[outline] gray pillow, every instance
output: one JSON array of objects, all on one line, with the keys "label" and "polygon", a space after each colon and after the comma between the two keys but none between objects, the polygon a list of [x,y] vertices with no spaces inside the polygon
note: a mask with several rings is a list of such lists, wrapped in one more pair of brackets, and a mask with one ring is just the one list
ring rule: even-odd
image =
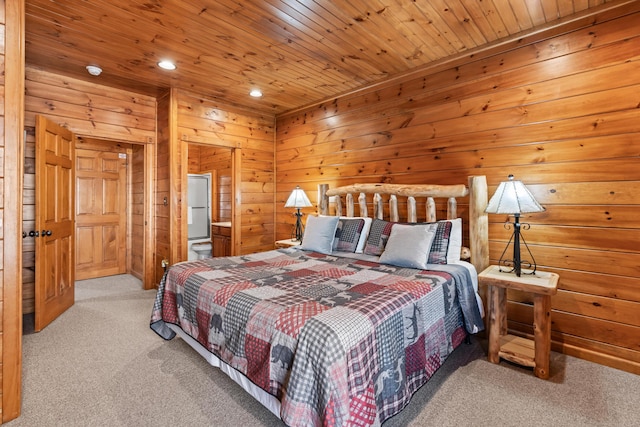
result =
[{"label": "gray pillow", "polygon": [[384,251],[380,257],[379,262],[404,267],[420,269],[426,269],[430,248],[435,234],[431,229],[431,225],[409,225],[395,224],[392,229],[385,247]]},{"label": "gray pillow", "polygon": [[333,243],[339,219],[337,216],[318,216],[310,215],[307,219],[306,226],[300,248],[325,254],[332,254]]}]

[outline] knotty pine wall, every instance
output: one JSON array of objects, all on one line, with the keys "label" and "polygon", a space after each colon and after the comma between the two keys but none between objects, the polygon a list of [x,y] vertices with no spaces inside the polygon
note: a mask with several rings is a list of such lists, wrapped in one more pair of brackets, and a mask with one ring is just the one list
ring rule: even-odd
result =
[{"label": "knotty pine wall", "polygon": [[[22,229],[26,231],[34,230],[35,224],[35,116],[39,114],[68,128],[76,134],[101,139],[139,143],[155,143],[155,98],[115,89],[27,67],[25,83],[25,131],[23,209],[23,218]],[[23,262],[23,310],[25,314],[34,312],[35,252],[34,237],[28,237],[23,240],[22,258]],[[131,225],[131,236],[144,236],[144,224],[138,219],[133,219]],[[132,260],[132,273],[136,274],[142,266],[141,254],[137,253],[137,258]],[[144,179],[144,175],[140,176],[140,159],[134,161],[135,175],[136,179]],[[140,203],[144,202],[144,192],[135,199]],[[141,165],[144,169],[144,157]]]},{"label": "knotty pine wall", "polygon": [[[232,189],[232,165],[231,150],[225,148],[215,147],[203,147],[200,154],[200,164],[201,172],[211,171],[215,171],[216,181],[216,194],[213,199],[216,204],[214,217],[212,216],[213,220],[220,222],[232,220],[232,202],[233,198]],[[270,152],[268,157],[272,158],[272,152]]]},{"label": "knotty pine wall", "polygon": [[163,275],[162,260],[172,261],[174,255],[171,249],[172,236],[171,227],[171,163],[170,148],[171,134],[170,130],[171,104],[171,95],[168,91],[164,96],[160,96],[157,100],[157,136],[156,159],[156,191],[154,203],[155,231],[154,272],[154,282],[159,283]]},{"label": "knotty pine wall", "polygon": [[145,159],[143,146],[139,145],[132,145],[132,154],[130,160],[128,172],[130,173],[128,183],[130,187],[128,192],[131,196],[131,211],[129,217],[129,225],[127,233],[129,237],[130,241],[131,252],[128,261],[129,264],[128,269],[132,275],[140,279],[144,276],[144,259],[143,248],[145,247],[144,234],[144,203],[145,197],[144,188],[144,173]]},{"label": "knotty pine wall", "polygon": [[[328,183],[332,186],[360,182],[425,183],[447,184],[465,182],[468,175],[485,174],[488,179],[490,196],[509,173],[524,182],[547,211],[543,213],[526,215],[523,221],[532,224],[524,233],[540,269],[560,273],[559,293],[552,298],[552,349],[640,374],[640,204],[640,12],[625,16],[596,18],[597,24],[581,29],[555,29],[553,33],[505,45],[502,51],[496,49],[418,73],[278,117],[276,141],[276,239],[289,237],[294,221],[284,202],[295,184],[303,187],[313,202],[317,203],[317,184]],[[524,335],[532,335],[532,298],[527,295],[509,292],[509,328]],[[506,216],[490,215],[490,258],[495,264],[510,237],[503,226]],[[467,214],[467,206],[458,206],[463,219]],[[315,207],[304,211],[313,214]]]}]

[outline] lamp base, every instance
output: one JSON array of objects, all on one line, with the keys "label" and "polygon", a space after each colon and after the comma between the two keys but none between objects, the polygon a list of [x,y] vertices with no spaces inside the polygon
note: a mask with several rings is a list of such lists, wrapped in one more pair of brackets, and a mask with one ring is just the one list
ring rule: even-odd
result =
[{"label": "lamp base", "polygon": [[304,227],[302,223],[301,216],[302,218],[303,213],[301,213],[300,208],[297,208],[297,212],[293,214],[296,216],[296,223],[294,227],[294,229],[291,235],[291,240],[294,241],[302,242],[302,240],[304,232]]},{"label": "lamp base", "polygon": [[[516,213],[513,224],[514,230],[507,245],[503,251],[499,260],[498,264],[500,272],[515,273],[518,278],[523,274],[531,275],[535,275],[537,266],[533,256],[521,233],[521,228],[523,225],[525,229],[529,229],[531,225],[526,223],[522,224],[519,221],[519,214]],[[521,239],[532,261],[521,260],[520,243]],[[508,259],[504,258],[506,252],[513,241],[513,259]],[[509,229],[512,223],[509,222],[505,223],[505,228]],[[523,272],[523,267],[530,271]],[[511,269],[509,270],[503,270],[503,266],[506,269]]]}]

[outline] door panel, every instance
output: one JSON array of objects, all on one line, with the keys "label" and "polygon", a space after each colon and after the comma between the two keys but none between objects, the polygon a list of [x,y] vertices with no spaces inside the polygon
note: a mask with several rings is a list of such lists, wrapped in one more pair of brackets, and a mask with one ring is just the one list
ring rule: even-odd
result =
[{"label": "door panel", "polygon": [[75,139],[73,133],[42,117],[36,116],[36,229],[40,235],[36,239],[35,331],[40,331],[67,309],[74,304],[74,268],[75,264],[74,207],[74,170],[73,166]]},{"label": "door panel", "polygon": [[126,226],[127,214],[126,153],[89,148],[76,148],[76,233],[78,237],[76,245],[76,279],[80,280],[117,274],[126,273]]}]

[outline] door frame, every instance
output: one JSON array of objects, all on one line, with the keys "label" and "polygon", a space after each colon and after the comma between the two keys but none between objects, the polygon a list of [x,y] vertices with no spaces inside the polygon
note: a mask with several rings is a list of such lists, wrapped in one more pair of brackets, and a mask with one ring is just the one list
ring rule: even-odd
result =
[{"label": "door frame", "polygon": [[5,72],[4,85],[4,158],[3,189],[4,205],[2,222],[3,241],[1,245],[5,261],[13,258],[14,262],[3,262],[2,297],[3,310],[1,314],[3,330],[0,340],[0,346],[2,354],[1,405],[1,423],[17,418],[20,414],[22,391],[22,241],[21,233],[22,221],[24,162],[24,98],[25,82],[24,1],[4,1],[5,14],[4,67]]},{"label": "door frame", "polygon": [[[155,232],[154,199],[156,189],[155,176],[155,168],[156,142],[146,143],[141,143],[138,141],[131,141],[124,139],[111,138],[79,133],[75,136],[80,140],[100,141],[101,143],[124,144],[135,146],[142,146],[144,150],[144,204],[143,212],[144,221],[143,269],[142,288],[147,290],[156,288],[153,260],[154,256]],[[126,173],[130,174],[130,170]]]},{"label": "door frame", "polygon": [[[180,159],[188,159],[188,148],[190,144],[212,147],[231,149],[231,175],[232,179],[231,188],[231,192],[233,196],[233,201],[231,204],[231,256],[241,255],[241,172],[242,150],[239,143],[228,143],[222,140],[212,140],[208,138],[197,137],[192,135],[181,134],[179,140]],[[180,261],[186,261],[188,258],[188,225],[186,220],[187,216],[187,203],[182,203],[176,208],[180,213],[180,218],[185,219],[174,225],[181,232],[180,244],[181,249],[178,255]],[[173,176],[179,175],[179,179],[180,183],[179,188],[181,195],[178,199],[186,200],[188,193],[188,167],[182,167],[179,174]],[[179,187],[172,181],[171,188]]]}]

